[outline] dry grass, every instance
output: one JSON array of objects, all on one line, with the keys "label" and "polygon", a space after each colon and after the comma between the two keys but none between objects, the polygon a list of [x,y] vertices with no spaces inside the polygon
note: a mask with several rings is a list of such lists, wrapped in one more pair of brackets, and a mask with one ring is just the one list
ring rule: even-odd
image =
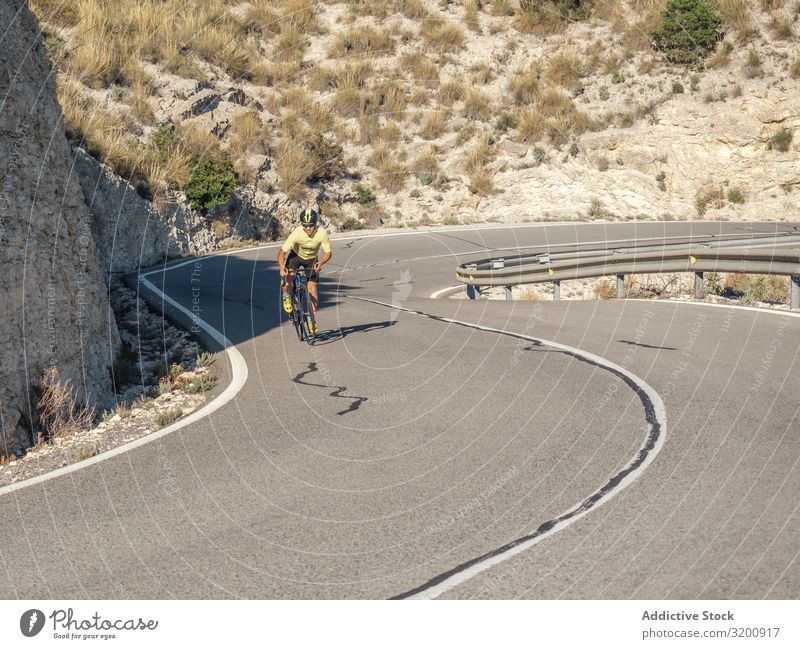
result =
[{"label": "dry grass", "polygon": [[397,0],[395,4],[398,11],[408,18],[418,20],[424,18],[428,13],[422,0]]},{"label": "dry grass", "polygon": [[336,93],[332,101],[332,105],[335,111],[341,116],[345,118],[357,118],[365,114],[369,102],[366,96],[358,88],[343,88]]},{"label": "dry grass", "polygon": [[76,3],[70,2],[63,0],[30,0],[30,7],[40,20],[49,23],[60,26],[67,26],[71,27],[76,25],[80,19],[80,14]]},{"label": "dry grass", "polygon": [[372,155],[369,159],[369,164],[373,166],[377,171],[376,180],[379,185],[390,192],[396,192],[403,188],[406,179],[407,171],[405,166],[402,162],[398,161],[396,155],[384,144],[379,144],[374,150]]},{"label": "dry grass", "polygon": [[438,66],[422,53],[418,51],[405,53],[401,58],[400,63],[401,69],[410,74],[415,81],[425,84],[428,87],[436,87],[439,77],[439,70]]},{"label": "dry grass", "polygon": [[260,85],[267,86],[277,86],[292,80],[296,78],[301,72],[301,66],[300,62],[295,60],[275,63],[264,61],[260,61],[254,64],[250,70],[250,75],[253,82]]},{"label": "dry grass", "polygon": [[518,110],[515,117],[517,124],[516,135],[516,139],[525,142],[532,142],[539,141],[543,136],[545,132],[545,118],[540,111],[537,106],[534,105]]},{"label": "dry grass", "polygon": [[61,75],[58,79],[57,88],[57,95],[62,108],[65,130],[68,137],[79,145],[85,147],[90,154],[111,166],[118,174],[129,177],[139,168],[141,159],[122,115],[118,113],[112,114],[106,112],[85,94],[83,85],[72,78]]},{"label": "dry grass", "polygon": [[470,88],[466,93],[464,97],[463,115],[470,119],[487,121],[491,116],[492,111],[489,94],[477,88]]},{"label": "dry grass", "polygon": [[594,295],[597,299],[602,300],[615,299],[617,295],[616,284],[616,280],[614,279],[604,278],[597,281],[593,288]]},{"label": "dry grass", "polygon": [[491,12],[493,16],[510,16],[514,15],[514,7],[515,3],[510,0],[493,0]]},{"label": "dry grass", "polygon": [[530,10],[526,11],[522,10],[517,11],[512,25],[519,31],[527,34],[546,35],[560,33],[567,26],[567,21],[550,5],[543,3],[539,3],[529,2]]},{"label": "dry grass", "polygon": [[279,188],[293,200],[299,199],[304,193],[306,189],[306,180],[314,170],[314,162],[307,153],[305,149],[299,141],[287,138],[280,141],[275,158],[275,166],[279,181]]},{"label": "dry grass", "polygon": [[477,169],[486,165],[491,161],[493,152],[492,145],[490,144],[488,136],[483,136],[479,144],[469,151],[464,160],[464,166],[467,173],[471,174]]},{"label": "dry grass", "polygon": [[451,107],[454,103],[463,99],[465,95],[464,85],[460,82],[455,80],[450,80],[440,86],[437,95],[438,102],[445,106]]},{"label": "dry grass", "polygon": [[180,123],[176,125],[176,137],[180,144],[188,150],[190,154],[197,158],[220,154],[220,144],[217,138],[207,131],[192,123]]},{"label": "dry grass", "polygon": [[425,117],[420,134],[425,139],[430,140],[440,137],[445,131],[446,124],[450,117],[450,111],[445,109],[440,109],[429,112]]},{"label": "dry grass", "polygon": [[337,37],[329,49],[328,56],[334,58],[339,58],[360,55],[389,55],[394,53],[396,43],[387,31],[375,29],[369,26],[353,27]]},{"label": "dry grass", "polygon": [[68,381],[61,381],[57,368],[53,367],[44,372],[41,379],[33,387],[34,418],[35,417],[34,427],[37,434],[37,442],[53,438],[70,434],[91,428],[95,414],[94,410],[78,404],[73,390],[70,386]]},{"label": "dry grass", "polygon": [[238,115],[233,119],[232,130],[232,135],[229,146],[229,151],[233,157],[239,157],[249,153],[265,153],[267,142],[267,133],[258,114],[249,110]]},{"label": "dry grass", "polygon": [[378,115],[374,114],[362,115],[358,120],[358,126],[359,130],[358,137],[358,143],[362,145],[372,144],[380,137],[381,131],[380,119]]},{"label": "dry grass", "polygon": [[533,102],[536,98],[542,84],[542,70],[540,64],[535,63],[527,67],[519,69],[513,75],[508,85],[508,89],[515,103],[519,105],[527,105]]},{"label": "dry grass", "polygon": [[377,83],[372,89],[372,93],[380,112],[384,114],[391,114],[402,118],[407,105],[408,101],[404,87],[396,81],[392,80]]},{"label": "dry grass", "polygon": [[470,175],[468,188],[471,193],[486,196],[490,194],[494,188],[491,172],[487,167],[483,166],[475,169]]},{"label": "dry grass", "polygon": [[246,19],[248,23],[260,29],[264,36],[269,37],[280,33],[282,29],[282,17],[275,7],[273,0],[254,0],[247,10],[246,15]]},{"label": "dry grass", "polygon": [[584,74],[583,66],[579,58],[575,52],[566,51],[562,53],[557,53],[550,57],[546,72],[547,77],[551,82],[567,88],[572,87]]},{"label": "dry grass", "polygon": [[280,96],[280,103],[281,107],[290,110],[296,111],[301,113],[307,110],[314,101],[308,91],[302,86],[290,86],[283,91]]},{"label": "dry grass", "polygon": [[304,34],[321,32],[320,23],[316,11],[313,0],[283,0],[282,15],[283,23],[296,31]]},{"label": "dry grass", "polygon": [[492,159],[493,155],[493,150],[488,136],[484,136],[476,147],[470,150],[466,156],[464,162],[464,167],[469,175],[469,184],[468,188],[471,193],[483,195],[488,195],[493,190],[492,174],[488,166]]},{"label": "dry grass", "polygon": [[791,40],[795,35],[792,23],[787,17],[783,16],[774,15],[770,22],[769,27],[775,38],[782,40]]},{"label": "dry grass", "polygon": [[800,79],[800,55],[795,60],[790,66],[789,73],[792,79]]},{"label": "dry grass", "polygon": [[479,31],[480,27],[478,14],[481,7],[481,3],[480,0],[462,0],[461,4],[464,8],[464,20],[467,25],[468,29],[475,31]]},{"label": "dry grass", "polygon": [[466,38],[462,28],[455,23],[446,20],[442,18],[430,18],[423,21],[420,31],[420,35],[427,45],[440,53],[460,51],[464,46]]},{"label": "dry grass", "polygon": [[726,292],[743,298],[749,302],[786,303],[789,299],[789,280],[787,276],[767,275],[751,275],[739,273],[727,273],[725,279],[724,285]]},{"label": "dry grass", "polygon": [[545,128],[552,143],[557,146],[564,144],[568,141],[572,126],[571,118],[566,113],[559,113],[545,120]]},{"label": "dry grass", "polygon": [[422,185],[428,185],[439,186],[442,181],[441,175],[439,172],[439,164],[435,149],[432,145],[432,147],[415,158],[411,165],[410,169],[417,177]]},{"label": "dry grass", "polygon": [[747,42],[757,35],[758,31],[746,0],[715,0],[718,9],[727,24],[736,31],[737,37],[740,42]]},{"label": "dry grass", "polygon": [[308,40],[304,34],[290,26],[281,32],[273,41],[273,45],[271,51],[271,56],[274,61],[281,62],[299,61],[303,58],[305,50],[308,44]]},{"label": "dry grass", "polygon": [[373,73],[373,67],[371,63],[364,61],[356,61],[347,63],[339,67],[331,66],[320,66],[315,68],[309,73],[308,82],[311,89],[319,91],[326,91],[347,88],[364,88],[367,81]]}]

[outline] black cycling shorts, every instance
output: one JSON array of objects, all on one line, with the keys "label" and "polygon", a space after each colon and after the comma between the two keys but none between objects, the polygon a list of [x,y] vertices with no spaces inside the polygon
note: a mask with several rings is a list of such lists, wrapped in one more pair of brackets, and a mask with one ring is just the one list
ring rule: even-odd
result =
[{"label": "black cycling shorts", "polygon": [[309,260],[305,260],[299,256],[292,250],[288,254],[285,260],[285,264],[286,268],[295,271],[301,267],[305,269],[307,278],[311,281],[317,281],[320,274],[313,270],[313,266],[317,261],[316,257]]}]

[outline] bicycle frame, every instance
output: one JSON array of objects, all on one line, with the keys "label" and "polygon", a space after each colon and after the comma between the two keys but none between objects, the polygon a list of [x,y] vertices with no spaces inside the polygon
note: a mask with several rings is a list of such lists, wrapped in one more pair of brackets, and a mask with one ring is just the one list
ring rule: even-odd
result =
[{"label": "bicycle frame", "polygon": [[315,316],[312,308],[310,296],[308,289],[308,280],[304,269],[300,268],[294,273],[294,278],[292,286],[292,319],[299,340],[305,340],[309,345],[313,345],[316,337],[315,328]]}]

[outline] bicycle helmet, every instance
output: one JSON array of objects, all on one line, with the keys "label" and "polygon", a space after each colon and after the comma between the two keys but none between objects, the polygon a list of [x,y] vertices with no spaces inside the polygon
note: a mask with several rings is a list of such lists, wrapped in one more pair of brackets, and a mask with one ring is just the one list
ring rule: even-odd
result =
[{"label": "bicycle helmet", "polygon": [[300,222],[302,226],[306,227],[310,226],[317,227],[319,217],[317,212],[311,208],[306,208],[301,212],[300,217]]}]

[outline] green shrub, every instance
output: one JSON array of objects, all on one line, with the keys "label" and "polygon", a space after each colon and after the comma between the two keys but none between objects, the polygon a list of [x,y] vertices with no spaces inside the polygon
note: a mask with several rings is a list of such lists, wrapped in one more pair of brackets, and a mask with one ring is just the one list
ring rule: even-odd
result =
[{"label": "green shrub", "polygon": [[158,126],[151,131],[150,136],[150,143],[158,152],[162,158],[166,158],[174,149],[177,143],[176,134],[174,126],[170,124]]},{"label": "green shrub", "polygon": [[601,85],[599,89],[599,98],[604,101],[608,99],[610,95],[608,89],[609,88],[605,85]]},{"label": "green shrub", "polygon": [[178,419],[183,415],[183,411],[179,408],[173,408],[160,413],[156,417],[156,423],[160,428],[168,425],[172,423]]},{"label": "green shrub", "polygon": [[186,194],[192,208],[206,213],[227,202],[236,187],[237,175],[232,164],[229,160],[214,156],[200,159],[193,171],[191,178],[186,187]]},{"label": "green shrub", "polygon": [[572,142],[570,146],[569,151],[570,156],[575,157],[577,156],[579,152],[579,148],[577,144],[578,143]]},{"label": "green shrub", "polygon": [[720,274],[715,272],[710,272],[704,274],[704,284],[706,293],[716,295],[721,295],[723,292],[723,288]]},{"label": "green shrub", "polygon": [[787,152],[792,141],[793,137],[792,131],[782,126],[770,139],[767,147],[771,150],[774,149],[783,152]]},{"label": "green shrub", "polygon": [[661,16],[661,24],[652,33],[654,47],[665,55],[670,62],[682,64],[692,64],[701,60],[714,50],[721,37],[719,29],[723,20],[709,0],[669,0]]},{"label": "green shrub", "polygon": [[495,128],[499,133],[505,133],[509,129],[516,128],[517,124],[517,120],[511,115],[507,113],[502,113],[496,121]]},{"label": "green shrub", "polygon": [[534,159],[541,164],[545,160],[546,156],[546,151],[542,147],[536,146],[532,152]]},{"label": "green shrub", "polygon": [[681,94],[684,92],[684,88],[682,84],[678,81],[674,81],[672,85],[672,90],[673,94]]},{"label": "green shrub", "polygon": [[729,202],[736,204],[743,204],[745,201],[745,197],[743,191],[737,187],[733,187],[728,191],[727,196]]},{"label": "green shrub", "polygon": [[524,13],[537,15],[538,14],[558,14],[562,20],[568,20],[583,19],[588,17],[591,4],[591,0],[519,0],[520,8]]},{"label": "green shrub", "polygon": [[356,186],[357,200],[359,204],[364,205],[370,204],[375,202],[376,200],[374,193],[369,188],[359,184]]},{"label": "green shrub", "polygon": [[343,222],[339,227],[340,230],[343,231],[357,230],[361,228],[361,223],[357,218],[350,217]]}]

